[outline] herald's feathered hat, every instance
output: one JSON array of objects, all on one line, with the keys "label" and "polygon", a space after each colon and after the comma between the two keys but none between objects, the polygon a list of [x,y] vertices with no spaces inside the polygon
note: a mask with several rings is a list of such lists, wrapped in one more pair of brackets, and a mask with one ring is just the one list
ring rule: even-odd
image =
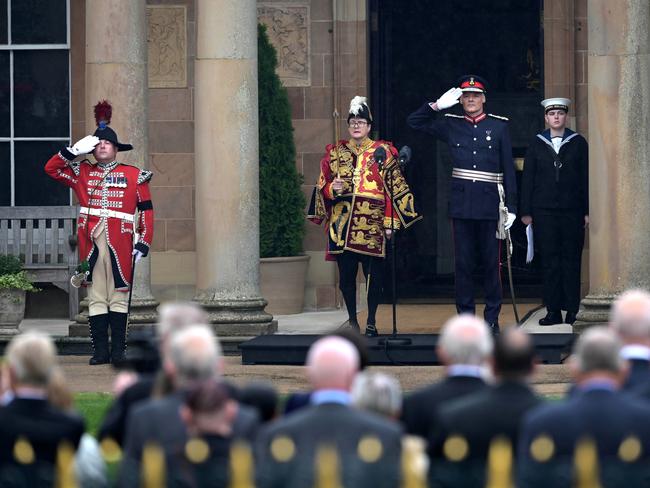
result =
[{"label": "herald's feathered hat", "polygon": [[567,98],[549,98],[542,101],[541,104],[544,108],[545,114],[552,110],[562,110],[568,112],[569,107],[571,103],[571,100]]},{"label": "herald's feathered hat", "polygon": [[110,124],[112,113],[112,108],[109,102],[105,100],[102,100],[95,105],[94,112],[97,128],[93,135],[97,137],[101,140],[107,140],[116,146],[118,151],[128,151],[134,149],[131,144],[122,143],[118,141],[118,137],[114,130],[107,125]]},{"label": "herald's feathered hat", "polygon": [[461,78],[456,82],[463,92],[470,92],[487,93],[487,84],[486,80],[479,76],[470,74],[459,77]]},{"label": "herald's feathered hat", "polygon": [[372,116],[370,110],[368,106],[366,97],[359,96],[355,96],[350,103],[349,114],[347,120],[349,124],[350,118],[358,118],[365,119],[370,125],[372,122]]}]

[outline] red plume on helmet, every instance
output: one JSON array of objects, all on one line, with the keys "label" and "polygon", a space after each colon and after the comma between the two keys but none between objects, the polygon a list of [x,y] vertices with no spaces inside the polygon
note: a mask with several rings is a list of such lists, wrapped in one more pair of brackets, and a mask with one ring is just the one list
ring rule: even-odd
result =
[{"label": "red plume on helmet", "polygon": [[93,135],[97,137],[101,140],[105,140],[115,145],[118,151],[128,151],[133,149],[132,144],[123,143],[119,142],[118,137],[114,130],[107,125],[111,123],[112,109],[112,105],[106,100],[102,100],[94,106],[94,112],[96,123],[98,128]]},{"label": "red plume on helmet", "polygon": [[110,123],[112,114],[112,108],[110,104],[107,100],[102,100],[95,105],[94,109],[94,113],[97,126],[101,129],[104,129]]}]

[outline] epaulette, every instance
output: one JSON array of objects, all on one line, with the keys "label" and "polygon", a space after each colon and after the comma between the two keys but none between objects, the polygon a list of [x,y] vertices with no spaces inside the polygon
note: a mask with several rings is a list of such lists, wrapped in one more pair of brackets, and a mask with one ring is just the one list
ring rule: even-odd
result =
[{"label": "epaulette", "polygon": [[455,118],[464,119],[464,116],[450,113],[445,113],[444,116],[447,117],[451,117]]},{"label": "epaulette", "polygon": [[137,183],[138,185],[143,183],[146,182],[150,181],[153,175],[153,172],[148,170],[140,169],[139,175],[138,176]]},{"label": "epaulette", "polygon": [[505,121],[509,121],[510,120],[506,117],[493,114],[488,114],[488,116],[493,118]]}]

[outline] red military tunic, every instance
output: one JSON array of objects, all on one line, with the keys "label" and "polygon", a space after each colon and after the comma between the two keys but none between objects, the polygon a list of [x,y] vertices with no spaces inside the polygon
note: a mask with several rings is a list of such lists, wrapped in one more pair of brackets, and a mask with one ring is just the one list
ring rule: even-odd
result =
[{"label": "red military tunic", "polygon": [[[323,220],[327,221],[327,232],[328,238],[327,259],[333,259],[333,255],[348,251],[379,257],[385,257],[384,229],[390,229],[393,216],[393,229],[406,228],[421,218],[415,210],[413,196],[404,177],[399,169],[387,171],[395,165],[397,152],[390,142],[366,139],[358,146],[352,141],[341,140],[336,146],[328,145],[321,164],[319,180],[313,193],[307,218],[319,225]],[[373,158],[375,150],[382,146],[386,152],[386,160],[381,170]],[[337,176],[343,180],[344,187],[340,195],[335,196],[330,185]],[[392,182],[387,180],[392,174]]]},{"label": "red military tunic", "polygon": [[[115,161],[104,166],[94,165],[85,160],[81,162],[75,162],[65,158],[74,156],[63,149],[46,163],[45,170],[48,175],[73,189],[81,206],[78,224],[79,260],[87,260],[90,266],[90,273],[86,281],[91,281],[93,268],[97,259],[98,252],[93,240],[93,232],[103,223],[111,256],[112,268],[116,291],[128,291],[132,280],[132,268],[133,234],[135,228],[138,234],[138,240],[134,247],[146,256],[152,243],[154,215],[148,183],[152,176],[152,172]],[[135,221],[135,209],[139,210],[137,227]]]}]

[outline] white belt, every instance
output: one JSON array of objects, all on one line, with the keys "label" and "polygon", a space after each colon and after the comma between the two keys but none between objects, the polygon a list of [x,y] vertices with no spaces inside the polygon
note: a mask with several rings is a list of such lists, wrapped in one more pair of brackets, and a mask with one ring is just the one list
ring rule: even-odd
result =
[{"label": "white belt", "polygon": [[492,183],[503,183],[503,173],[495,173],[480,171],[456,168],[453,168],[452,173],[452,177],[462,179],[468,180],[485,182]]},{"label": "white belt", "polygon": [[92,215],[94,216],[116,218],[132,223],[134,222],[134,215],[122,212],[106,209],[80,207],[80,214]]}]

